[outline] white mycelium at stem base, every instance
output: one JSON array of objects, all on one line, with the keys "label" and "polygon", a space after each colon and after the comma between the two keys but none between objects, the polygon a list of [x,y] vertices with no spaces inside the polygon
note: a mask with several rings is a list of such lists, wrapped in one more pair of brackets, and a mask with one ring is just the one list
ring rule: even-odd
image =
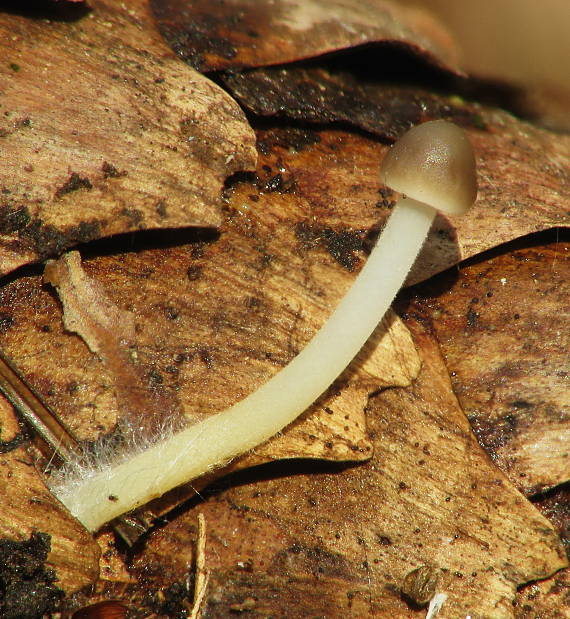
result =
[{"label": "white mycelium at stem base", "polygon": [[[123,513],[139,506],[177,486],[189,481],[266,441],[294,420],[316,400],[345,369],[377,326],[402,285],[422,246],[436,213],[435,208],[410,197],[398,202],[375,247],[354,283],[328,320],[298,356],[255,392],[228,409],[171,436],[121,462],[98,470],[86,471],[53,489],[54,493],[89,530],[94,530]],[[406,139],[415,131],[426,133],[426,127],[432,124],[432,133],[402,151],[398,142],[384,159],[389,167],[400,168],[405,157],[431,159],[431,166],[455,169],[458,148],[463,170],[459,194],[467,181],[470,204],[475,199],[474,160],[469,143],[461,130],[445,121],[434,121],[412,129],[402,140],[406,148]],[[444,206],[454,214],[467,208],[464,197],[453,198]],[[398,190],[413,195],[413,190],[396,186]],[[445,146],[450,131],[455,140]],[[436,184],[443,182],[438,170]],[[447,189],[456,182],[447,180]],[[434,207],[440,208],[442,203],[436,200]],[[414,184],[422,183],[414,176]],[[426,193],[434,194],[435,187]]]}]

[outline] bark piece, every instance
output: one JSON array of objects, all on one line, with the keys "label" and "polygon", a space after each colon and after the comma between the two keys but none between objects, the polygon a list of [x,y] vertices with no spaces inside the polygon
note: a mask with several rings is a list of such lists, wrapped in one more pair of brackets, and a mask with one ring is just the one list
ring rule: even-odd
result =
[{"label": "bark piece", "polygon": [[293,65],[282,67],[269,67],[236,73],[221,74],[220,78],[223,84],[240,103],[259,116],[323,124],[335,123],[352,126],[378,136],[388,142],[394,141],[413,126],[426,120],[443,117],[465,127],[481,127],[483,122],[479,110],[462,101],[423,90],[416,86],[394,85],[365,79],[348,72],[322,67],[301,67]]},{"label": "bark piece", "polygon": [[[570,347],[570,315],[568,306],[570,273],[570,244],[564,238],[544,246],[516,249],[508,254],[493,256],[484,262],[477,262],[462,269],[459,275],[446,275],[426,285],[422,292],[436,291],[437,298],[429,301],[427,310],[453,377],[453,386],[479,440],[497,464],[518,488],[530,495],[568,481],[569,476],[568,455],[570,448],[570,410],[568,398],[568,351]],[[444,287],[445,294],[437,294]]]},{"label": "bark piece", "polygon": [[130,0],[120,5],[103,0],[91,3],[92,12],[72,21],[42,21],[7,13],[0,16],[0,54],[5,60],[0,67],[2,117],[0,121],[0,187],[3,193],[0,202],[0,272],[5,273],[24,263],[53,255],[74,244],[129,230],[181,226],[214,226],[220,224],[220,192],[226,176],[255,165],[254,137],[240,108],[217,86],[176,59],[158,35],[144,0]]},{"label": "bark piece", "polygon": [[228,2],[205,0],[188,4],[179,0],[153,1],[152,5],[163,36],[180,56],[201,71],[279,64],[317,56],[347,48],[373,43],[389,43],[402,46],[437,66],[457,71],[456,45],[428,11],[404,7],[395,3],[379,0],[279,0],[275,1],[235,0]]},{"label": "bark piece", "polygon": [[[28,540],[34,531],[50,535],[49,544],[51,548],[46,563],[47,568],[55,569],[56,578],[54,585],[64,590],[66,594],[71,594],[92,583],[97,577],[99,569],[99,547],[92,537],[73,519],[67,514],[53,497],[42,482],[32,459],[23,446],[0,454],[0,493],[2,497],[2,508],[0,512],[0,538],[17,542]],[[0,402],[0,425],[3,443],[18,434],[20,430],[9,404],[1,397]]]}]

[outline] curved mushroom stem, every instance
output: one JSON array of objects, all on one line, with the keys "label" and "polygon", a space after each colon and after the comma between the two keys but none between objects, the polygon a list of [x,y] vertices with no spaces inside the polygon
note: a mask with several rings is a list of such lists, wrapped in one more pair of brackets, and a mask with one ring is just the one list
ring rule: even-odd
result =
[{"label": "curved mushroom stem", "polygon": [[51,490],[88,530],[95,530],[114,518],[145,503],[175,487],[195,478],[264,442],[287,426],[314,402],[342,372],[355,356],[379,323],[401,287],[423,244],[436,213],[435,209],[415,200],[403,199],[396,206],[376,245],[354,283],[328,320],[307,345],[290,363],[256,391],[233,406],[161,441],[129,459],[103,469],[82,472],[81,476]]}]

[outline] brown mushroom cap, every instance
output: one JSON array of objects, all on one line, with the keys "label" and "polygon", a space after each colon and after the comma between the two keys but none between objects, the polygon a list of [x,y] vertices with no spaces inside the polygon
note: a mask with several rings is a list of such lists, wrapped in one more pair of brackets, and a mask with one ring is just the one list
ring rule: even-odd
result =
[{"label": "brown mushroom cap", "polygon": [[452,123],[444,120],[428,121],[412,128],[394,144],[383,160],[380,173],[382,182],[391,188],[411,198],[429,205],[450,215],[459,215],[465,213],[475,200],[477,193],[476,166],[472,146],[463,130]]}]

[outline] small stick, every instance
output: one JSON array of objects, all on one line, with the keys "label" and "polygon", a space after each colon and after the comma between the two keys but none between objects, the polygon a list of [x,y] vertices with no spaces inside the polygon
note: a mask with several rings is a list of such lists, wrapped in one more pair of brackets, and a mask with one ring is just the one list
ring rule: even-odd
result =
[{"label": "small stick", "polygon": [[198,513],[198,537],[196,547],[195,581],[194,594],[194,598],[193,605],[189,619],[199,619],[202,610],[209,579],[209,572],[205,567],[206,524],[204,514]]},{"label": "small stick", "polygon": [[63,461],[67,461],[74,455],[79,455],[80,449],[77,440],[61,423],[54,412],[50,409],[20,375],[10,361],[0,354],[0,390],[16,410],[27,423],[38,435]]}]

